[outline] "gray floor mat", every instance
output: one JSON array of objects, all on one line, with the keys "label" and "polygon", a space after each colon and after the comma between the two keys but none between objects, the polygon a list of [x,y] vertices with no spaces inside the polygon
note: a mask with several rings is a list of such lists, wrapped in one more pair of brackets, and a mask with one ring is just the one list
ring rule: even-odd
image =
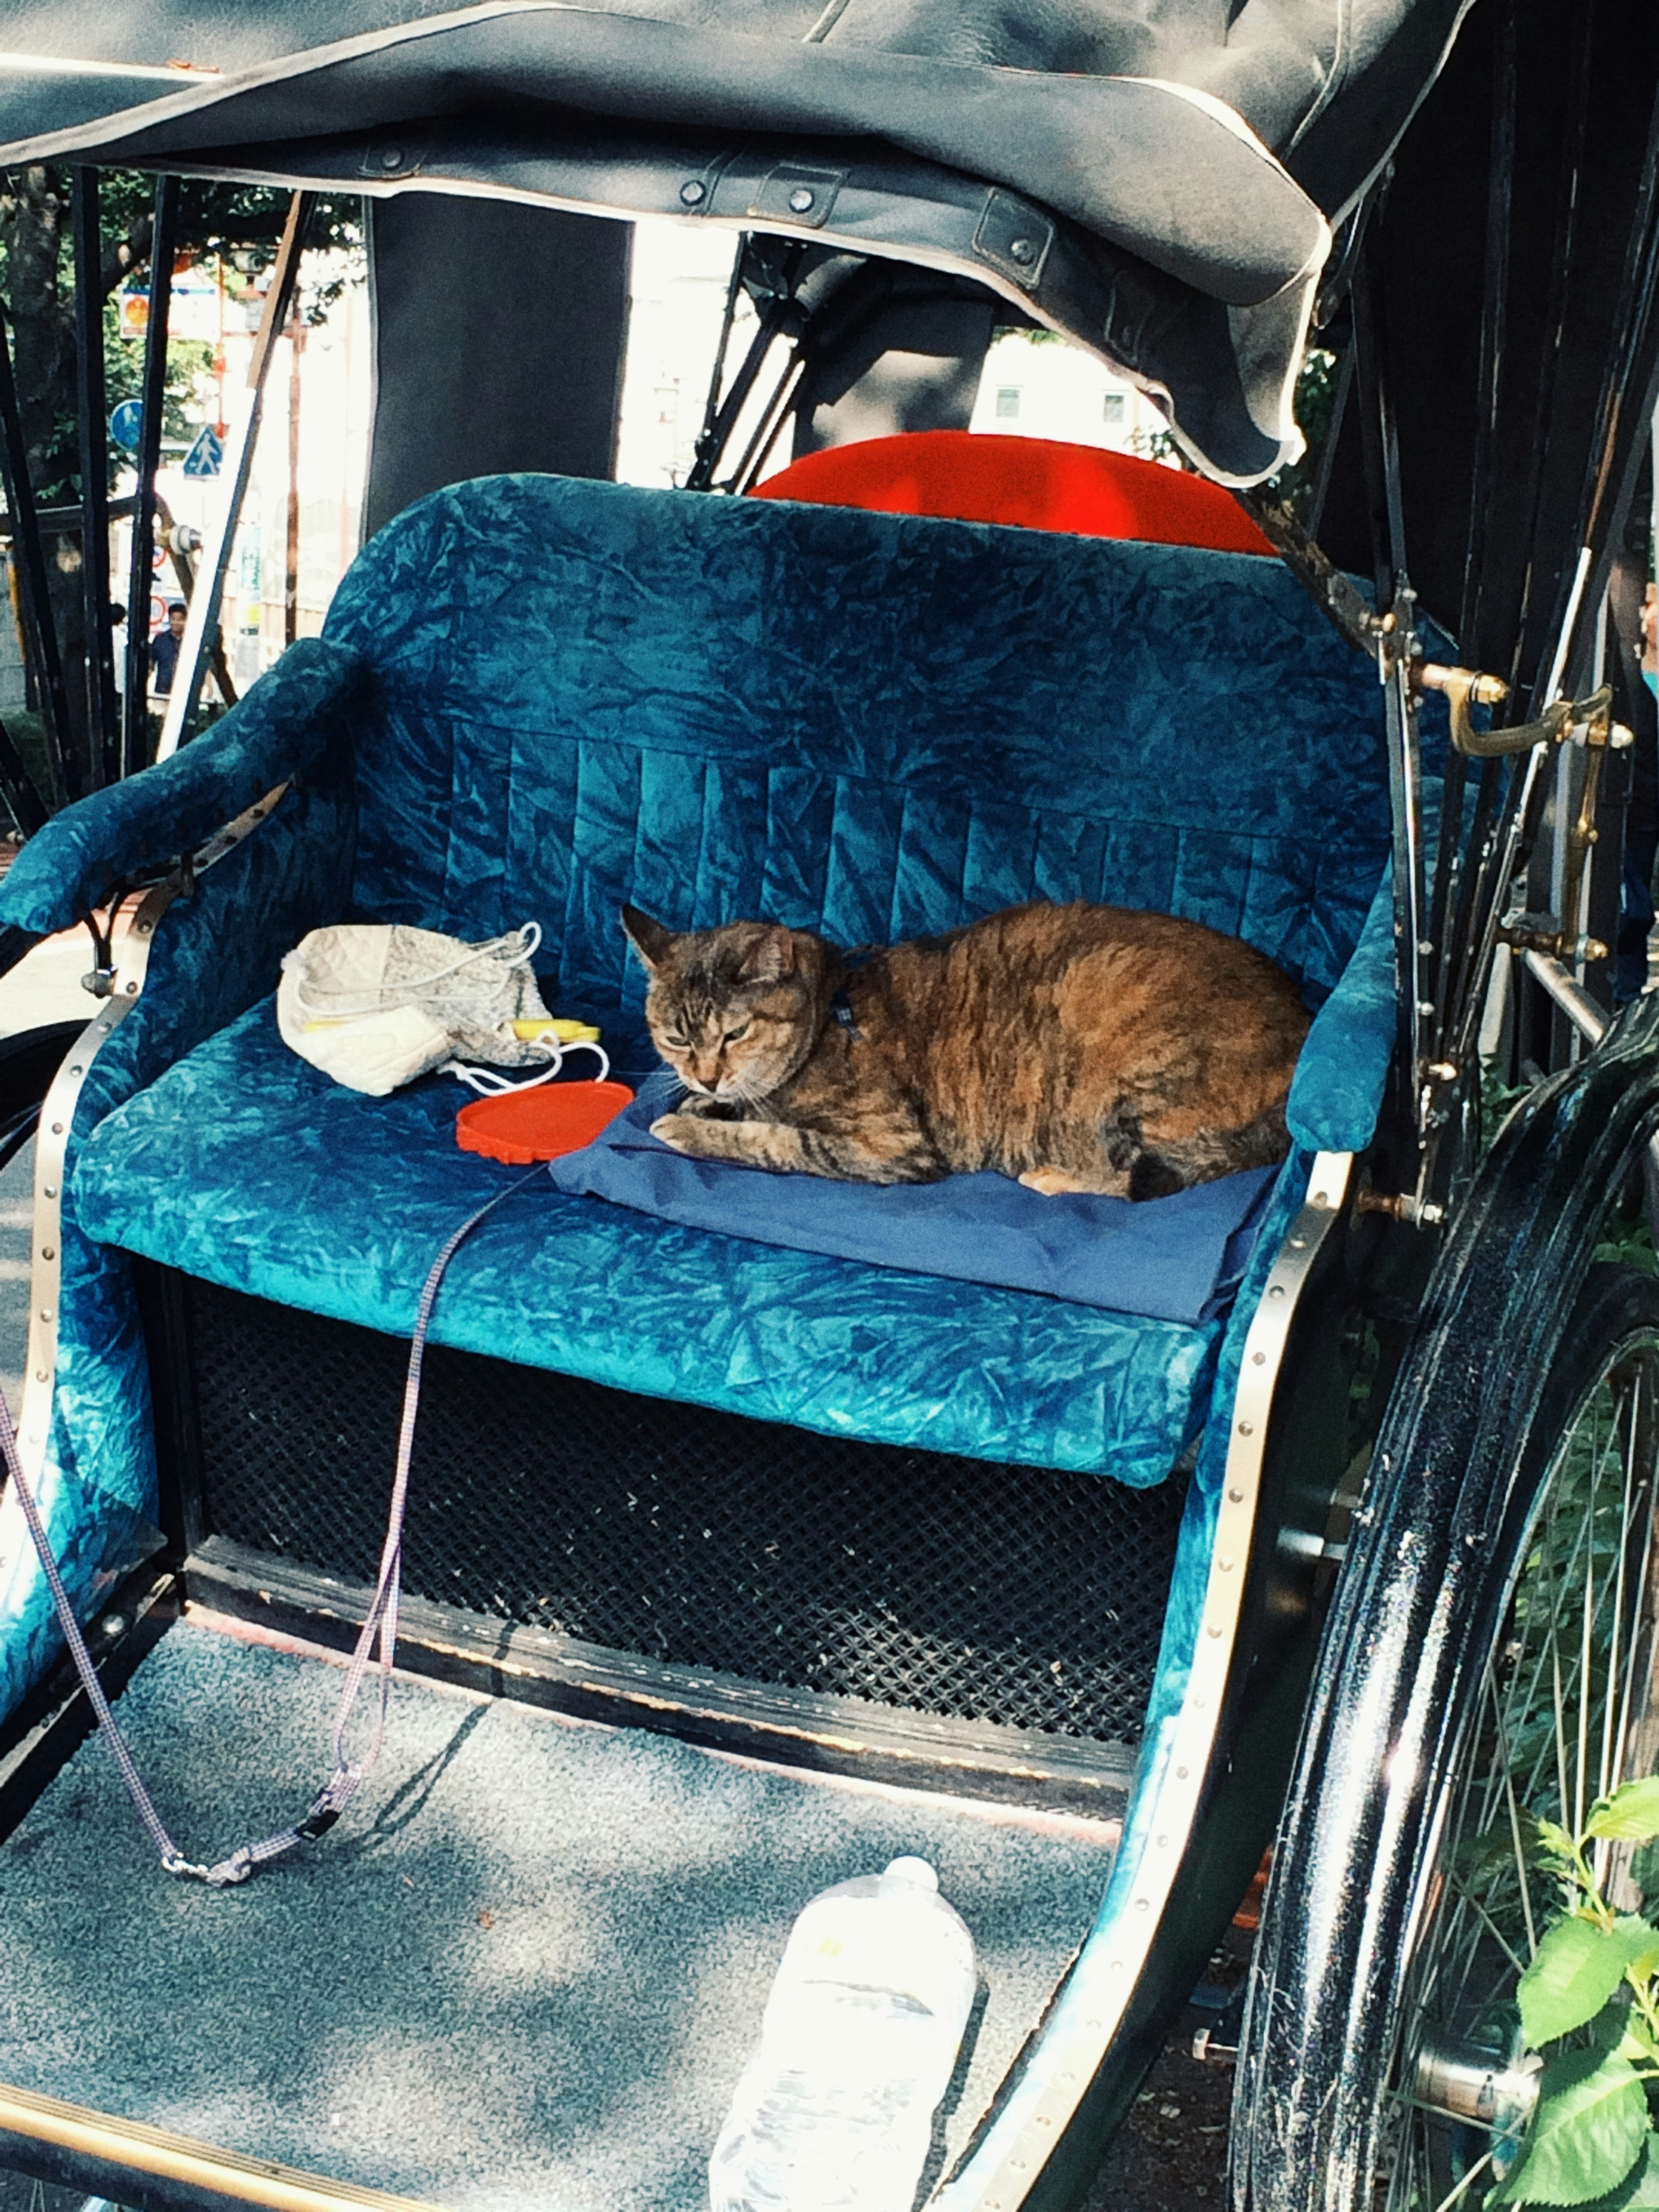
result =
[{"label": "gray floor mat", "polygon": [[[0,2080],[296,2166],[471,2212],[696,2212],[706,2203],[706,2163],[795,1911],[816,1891],[907,1850],[927,1856],[975,1936],[983,1986],[942,2148],[954,2157],[1091,1922],[1109,1867],[1109,1850],[1082,1825],[961,1807],[933,1796],[838,1786],[718,1758],[662,1737],[570,1724],[521,1706],[400,1681],[381,1766],[333,1835],[229,1893],[161,1876],[100,1745],[86,1743],[0,1850]],[[191,1856],[216,1856],[297,1816],[320,1778],[340,1672],[319,1662],[183,1625],[143,1663],[118,1709],[165,1820]]]}]

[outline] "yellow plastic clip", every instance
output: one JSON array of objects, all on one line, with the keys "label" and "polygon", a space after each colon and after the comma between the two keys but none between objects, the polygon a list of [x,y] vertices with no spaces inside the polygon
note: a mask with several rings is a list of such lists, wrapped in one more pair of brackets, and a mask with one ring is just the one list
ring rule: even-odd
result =
[{"label": "yellow plastic clip", "polygon": [[511,1024],[514,1034],[520,1042],[530,1042],[550,1034],[562,1045],[577,1042],[599,1042],[601,1032],[595,1027],[568,1018],[516,1019]]}]

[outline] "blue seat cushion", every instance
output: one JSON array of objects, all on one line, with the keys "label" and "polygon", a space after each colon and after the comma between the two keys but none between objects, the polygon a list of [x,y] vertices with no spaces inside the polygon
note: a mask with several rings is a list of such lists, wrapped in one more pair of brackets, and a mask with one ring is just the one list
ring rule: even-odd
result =
[{"label": "blue seat cushion", "polygon": [[1048,1294],[1109,1310],[1194,1323],[1223,1310],[1243,1274],[1274,1170],[1249,1170],[1142,1204],[1095,1195],[1042,1196],[995,1172],[951,1176],[929,1184],[882,1188],[685,1158],[650,1135],[650,1122],[672,1109],[681,1088],[669,1070],[657,1070],[629,1107],[589,1146],[551,1163],[551,1178],[561,1190],[601,1198],[670,1220],[801,1249]]},{"label": "blue seat cushion", "polygon": [[1136,1486],[1162,1480],[1205,1419],[1221,1324],[1138,1318],[1043,1296],[765,1244],[673,1223],[556,1188],[546,1172],[507,1169],[459,1150],[453,1122],[465,1096],[452,1080],[431,1077],[383,1101],[340,1088],[286,1048],[267,1000],[183,1058],[103,1120],[82,1149],[72,1188],[74,1212],[89,1237],[229,1288],[400,1336],[410,1333],[421,1286],[438,1249],[470,1212],[516,1179],[524,1183],[461,1248],[451,1267],[431,1329],[435,1341],[622,1388],[870,1441],[1109,1475]]}]

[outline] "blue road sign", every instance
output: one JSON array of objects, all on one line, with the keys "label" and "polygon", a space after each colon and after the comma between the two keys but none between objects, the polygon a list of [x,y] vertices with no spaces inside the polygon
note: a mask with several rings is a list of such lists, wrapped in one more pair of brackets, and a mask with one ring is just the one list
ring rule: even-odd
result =
[{"label": "blue road sign", "polygon": [[111,414],[109,424],[110,434],[115,443],[129,453],[136,453],[140,441],[143,414],[142,404],[137,400],[129,399],[119,403]]},{"label": "blue road sign", "polygon": [[220,473],[223,453],[222,442],[210,426],[204,426],[183,463],[182,472],[186,477],[202,478],[216,477]]}]

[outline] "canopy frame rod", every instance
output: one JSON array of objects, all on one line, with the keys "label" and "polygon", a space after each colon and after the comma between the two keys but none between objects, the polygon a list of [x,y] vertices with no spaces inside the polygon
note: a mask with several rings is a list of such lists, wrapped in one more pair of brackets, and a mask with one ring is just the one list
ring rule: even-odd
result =
[{"label": "canopy frame rod", "polygon": [[156,488],[165,408],[171,287],[178,233],[180,187],[178,177],[164,173],[156,182],[149,260],[149,307],[143,370],[139,437],[135,459],[137,478],[128,580],[122,773],[130,775],[144,768],[148,758],[149,617],[153,584],[157,501]]},{"label": "canopy frame rod", "polygon": [[[1511,246],[1518,79],[1516,0],[1506,0],[1498,30],[1499,66],[1493,93],[1477,388],[1479,407],[1458,636],[1461,647],[1475,650],[1492,490]],[[1486,760],[1480,768],[1473,823],[1466,842],[1457,835],[1463,817],[1468,771],[1463,755],[1454,746],[1448,757],[1430,933],[1442,950],[1437,974],[1455,1058],[1461,1060],[1474,1041],[1466,1034],[1469,1008],[1484,1006],[1486,987],[1474,977],[1479,957],[1455,976],[1444,974],[1452,945],[1468,947],[1477,927],[1484,945],[1491,890],[1490,870],[1500,825],[1520,770],[1513,760]]]},{"label": "canopy frame rod", "polygon": [[[744,472],[762,465],[782,420],[799,371],[800,340],[810,315],[796,295],[796,283],[807,248],[797,242],[785,252],[778,281],[770,284],[757,307],[757,326],[745,355],[716,406],[715,394],[732,331],[737,298],[750,264],[752,234],[744,233],[735,258],[715,374],[695,459],[684,488],[689,490],[742,491],[748,488]],[[781,336],[791,340],[793,350],[769,401],[763,407],[759,424],[733,474],[722,484],[715,485],[714,476],[734,433],[740,416],[758,380],[775,340]],[[765,448],[756,456],[763,437]]]},{"label": "canopy frame rod", "polygon": [[1392,835],[1392,876],[1399,1055],[1409,1085],[1419,1165],[1416,1199],[1422,1205],[1429,1167],[1431,1061],[1437,1003],[1431,996],[1431,961],[1437,950],[1428,935],[1420,757],[1414,678],[1422,655],[1415,623],[1416,603],[1407,570],[1397,433],[1388,389],[1386,341],[1373,247],[1369,238],[1356,259],[1351,292],[1362,449],[1371,526],[1378,620],[1372,636],[1379,679],[1384,689]]},{"label": "canopy frame rod", "polygon": [[84,695],[86,714],[88,788],[97,789],[119,777],[119,741],[114,675],[109,546],[107,395],[102,321],[100,193],[99,172],[79,165],[71,173],[71,206],[81,509],[81,580],[85,625]]},{"label": "canopy frame rod", "polygon": [[191,733],[213,640],[216,637],[226,573],[247,486],[262,416],[264,392],[277,343],[288,319],[306,234],[318,195],[306,191],[294,192],[265,297],[238,420],[233,427],[222,461],[219,507],[204,540],[157,751],[158,761],[169,757]]},{"label": "canopy frame rod", "polygon": [[79,770],[68,742],[70,725],[65,684],[46,572],[39,516],[16,390],[9,314],[0,305],[0,469],[11,526],[26,644],[33,672],[50,775],[58,799],[66,800],[80,796]]}]

